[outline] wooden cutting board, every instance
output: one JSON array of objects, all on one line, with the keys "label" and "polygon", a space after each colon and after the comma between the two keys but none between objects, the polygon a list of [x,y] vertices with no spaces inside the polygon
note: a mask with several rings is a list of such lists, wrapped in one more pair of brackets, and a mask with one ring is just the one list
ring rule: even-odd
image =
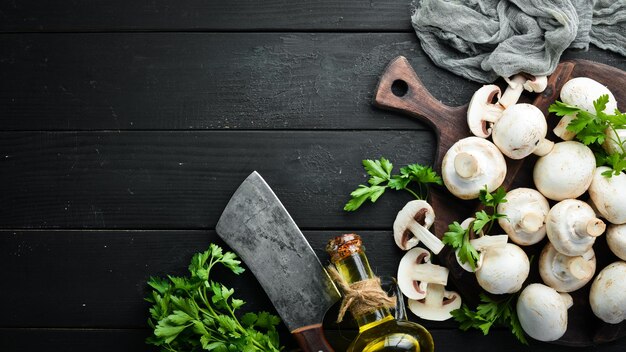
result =
[{"label": "wooden cutting board", "polygon": [[[456,107],[451,107],[443,104],[434,98],[423,85],[405,57],[401,56],[391,61],[381,76],[374,98],[374,105],[381,108],[397,111],[415,117],[428,124],[436,134],[437,144],[434,168],[440,174],[442,160],[447,150],[457,141],[471,135],[466,120],[467,105]],[[572,60],[560,63],[554,73],[548,78],[548,88],[531,102],[547,116],[549,131],[547,138],[556,142],[561,140],[550,132],[558,121],[558,117],[548,114],[548,107],[558,98],[563,84],[572,78],[584,76],[591,78],[607,86],[614,95],[617,100],[620,111],[626,111],[626,72],[606,65],[584,60]],[[571,294],[574,299],[574,305],[568,312],[568,329],[563,337],[553,343],[574,346],[586,346],[615,340],[626,335],[626,322],[614,325],[604,323],[593,315],[588,302],[590,283],[581,289]],[[478,201],[463,201],[453,196],[443,187],[432,188],[430,202],[436,212],[436,220],[434,224],[434,233],[441,238],[451,222],[463,220],[475,212],[479,206]],[[463,270],[457,263],[453,251],[447,246],[438,256],[441,263],[450,269],[450,279],[463,296],[464,301],[472,305],[478,303],[478,294],[482,291],[477,282],[474,275]],[[521,160],[512,160],[507,158],[507,175],[503,185],[507,191],[519,187],[535,188],[532,179],[532,170],[537,157],[531,156]],[[619,259],[610,252],[602,235],[594,246],[598,262],[596,273],[612,262]],[[527,253],[535,256],[527,283],[542,282],[536,265],[540,251],[547,242],[547,238],[537,244],[524,248]]]}]

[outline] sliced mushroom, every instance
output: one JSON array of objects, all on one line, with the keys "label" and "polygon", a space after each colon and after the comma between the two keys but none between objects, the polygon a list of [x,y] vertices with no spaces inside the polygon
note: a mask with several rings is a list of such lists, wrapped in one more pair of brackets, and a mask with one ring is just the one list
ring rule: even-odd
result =
[{"label": "sliced mushroom", "polygon": [[527,246],[537,243],[543,239],[546,233],[545,224],[546,217],[550,209],[549,204],[545,197],[539,192],[533,189],[527,188],[518,188],[508,192],[506,197],[507,202],[498,204],[497,212],[506,215],[506,218],[502,218],[498,219],[499,224],[513,242],[519,245]]},{"label": "sliced mushroom", "polygon": [[[604,112],[611,113],[618,107],[614,96],[605,86],[594,80],[586,77],[576,77],[565,83],[561,89],[560,97],[561,101],[569,105],[575,106],[588,112],[595,114],[596,112],[593,101],[602,95],[606,94],[610,97]],[[576,134],[574,132],[567,130],[567,127],[572,120],[576,118],[576,115],[565,115],[559,122],[553,131],[555,135],[565,140],[570,140],[574,138]]]},{"label": "sliced mushroom", "polygon": [[476,277],[480,286],[488,292],[494,294],[514,293],[520,290],[529,273],[530,265],[527,255],[521,248],[512,243],[508,243],[500,248],[493,248],[488,250],[483,253],[484,257],[482,265],[480,269],[476,271]]},{"label": "sliced mushroom", "polygon": [[626,280],[623,279],[626,277],[626,262],[619,261],[611,264],[606,267],[598,274],[591,286],[589,301],[592,310],[596,316],[605,322],[611,324],[617,324],[626,319]]},{"label": "sliced mushroom", "polygon": [[409,298],[417,300],[425,297],[430,284],[434,284],[447,285],[449,270],[442,266],[432,264],[430,258],[430,251],[419,247],[415,247],[408,251],[401,260],[399,265],[397,277],[398,285],[402,293]]},{"label": "sliced mushroom", "polygon": [[460,295],[454,291],[446,291],[444,285],[434,284],[430,284],[426,297],[421,300],[415,300],[409,299],[408,302],[409,309],[417,316],[423,319],[434,321],[443,321],[452,317],[450,313],[453,310],[460,308],[462,303]]},{"label": "sliced mushroom", "polygon": [[467,121],[471,132],[476,136],[482,138],[487,138],[491,133],[491,125],[499,119],[504,109],[500,104],[493,104],[492,102],[494,97],[500,100],[501,89],[496,85],[485,85],[475,92],[468,106],[467,115]]},{"label": "sliced mushroom", "polygon": [[[495,248],[502,247],[508,242],[508,236],[504,235],[485,235],[481,233],[478,238],[471,239],[470,243],[478,252],[479,256],[474,270],[468,262],[463,263],[459,256],[460,249],[455,250],[455,254],[457,262],[463,269],[469,272],[474,272],[482,266],[484,256],[481,254],[490,248]],[[462,228],[467,229],[476,218],[468,218],[460,224]]]},{"label": "sliced mushroom", "polygon": [[517,74],[510,79],[505,77],[508,86],[502,96],[498,103],[507,108],[517,103],[524,89],[525,89],[531,92],[542,92],[547,86],[547,76],[533,76],[522,74]]},{"label": "sliced mushroom", "polygon": [[481,189],[487,186],[489,192],[493,191],[501,185],[506,175],[506,163],[502,154],[494,144],[484,139],[476,137],[468,137],[458,141],[448,150],[443,159],[442,164],[442,176],[445,185],[450,192],[457,197],[463,199],[473,199],[478,197]]},{"label": "sliced mushroom", "polygon": [[415,200],[407,203],[402,210],[398,213],[393,225],[395,242],[402,250],[407,250],[416,246],[420,241],[435,254],[439,254],[444,245],[437,237],[428,230],[435,220],[435,214],[433,209],[426,201],[420,200]]},{"label": "sliced mushroom", "polygon": [[606,233],[606,237],[607,243],[611,251],[619,258],[626,261],[626,224],[622,224],[620,225],[609,225]]},{"label": "sliced mushroom", "polygon": [[542,112],[534,105],[522,103],[523,104],[516,104],[504,110],[501,117],[493,127],[492,139],[494,143],[500,150],[505,155],[512,159],[521,159],[533,153],[540,156],[548,154],[554,146],[554,143],[545,138],[547,131],[547,122]]},{"label": "sliced mushroom", "polygon": [[551,208],[546,219],[546,229],[548,238],[558,252],[570,256],[579,256],[590,250],[595,242],[595,238],[604,233],[606,226],[602,220],[597,218],[594,211],[587,203],[574,199],[567,199],[556,204]]},{"label": "sliced mushroom", "polygon": [[558,252],[551,243],[547,243],[540,255],[539,260],[539,272],[544,283],[553,288],[559,292],[572,292],[582,287],[592,279],[596,269],[596,260],[594,252],[592,248],[581,256],[567,256]]},{"label": "sliced mushroom", "polygon": [[607,220],[614,224],[622,224],[626,223],[626,174],[622,173],[608,178],[601,174],[612,169],[605,166],[597,168],[593,174],[592,181],[589,190],[590,199],[598,213]]},{"label": "sliced mushroom", "polygon": [[526,333],[533,338],[540,341],[554,341],[562,337],[567,329],[568,321],[568,316],[567,311],[572,305],[572,297],[565,293],[560,294],[552,288],[541,284],[535,283],[527,286],[521,293],[516,304],[516,310],[521,326]]},{"label": "sliced mushroom", "polygon": [[542,193],[546,198],[558,201],[576,198],[582,195],[590,186],[596,166],[596,161],[593,152],[586,146],[581,143],[573,141],[567,141],[555,144],[551,152],[546,155],[539,158],[535,165],[533,172],[534,183],[538,191]]}]

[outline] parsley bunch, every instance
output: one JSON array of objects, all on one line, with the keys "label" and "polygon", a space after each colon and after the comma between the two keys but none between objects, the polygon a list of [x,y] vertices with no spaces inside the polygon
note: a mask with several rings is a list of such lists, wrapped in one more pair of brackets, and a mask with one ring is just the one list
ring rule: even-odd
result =
[{"label": "parsley bunch", "polygon": [[488,334],[490,329],[494,323],[501,324],[510,327],[513,334],[520,342],[527,345],[528,343],[525,336],[517,315],[515,304],[518,296],[517,294],[511,295],[500,300],[495,300],[481,293],[480,298],[482,303],[477,306],[476,311],[473,311],[464,303],[461,308],[454,310],[451,313],[455,320],[460,323],[459,329],[466,331],[471,328],[475,328],[481,330],[485,336]]},{"label": "parsley bunch", "polygon": [[492,215],[483,210],[475,213],[475,219],[467,229],[463,229],[460,224],[456,221],[448,226],[448,231],[444,235],[441,242],[459,250],[459,258],[462,263],[468,263],[474,271],[479,258],[479,254],[470,242],[471,238],[471,231],[476,234],[482,233],[487,234],[490,232],[493,225],[497,219],[506,217],[506,215],[498,213],[496,209],[499,204],[507,202],[505,190],[501,187],[492,193],[489,193],[486,184],[484,189],[480,190],[479,197],[482,204],[486,207],[492,208]]},{"label": "parsley bunch", "polygon": [[[392,175],[393,165],[390,161],[384,158],[380,158],[380,160],[363,160],[362,162],[365,169],[370,176],[368,181],[369,186],[363,185],[359,185],[357,189],[351,193],[351,199],[344,207],[344,211],[355,211],[367,200],[374,202],[384,193],[386,189],[401,190],[405,190],[418,199],[425,199],[427,196],[427,185],[432,183],[442,185],[443,183],[441,177],[430,167],[417,164],[408,165],[400,169],[400,174]],[[409,188],[413,183],[417,184],[418,189],[416,190]]]},{"label": "parsley bunch", "polygon": [[[576,118],[571,121],[566,128],[570,131],[576,133],[576,137],[579,141],[593,149],[596,157],[596,162],[598,166],[606,165],[613,169],[602,173],[606,177],[619,174],[626,169],[626,150],[617,130],[626,128],[626,114],[622,113],[616,109],[613,114],[608,114],[604,112],[609,101],[609,96],[605,94],[601,96],[593,102],[595,114],[589,112],[580,108],[557,101],[549,107],[549,111],[554,113],[559,116],[571,115],[576,114]],[[612,133],[611,140],[618,145],[619,151],[609,155],[601,146],[605,141],[608,136],[604,133],[608,128]]]},{"label": "parsley bunch", "polygon": [[151,317],[148,322],[154,330],[154,336],[149,337],[146,342],[161,347],[161,351],[193,351],[208,350],[218,352],[243,352],[266,351],[276,352],[280,351],[278,334],[275,326],[280,322],[279,318],[266,312],[244,314],[238,318],[236,311],[244,305],[245,301],[231,297],[235,291],[209,279],[211,270],[218,263],[238,275],[244,271],[233,252],[225,252],[217,245],[211,244],[209,250],[194,255],[189,266],[190,277],[167,276],[167,279],[151,277],[147,283],[154,289],[146,300],[154,305],[149,309]]}]

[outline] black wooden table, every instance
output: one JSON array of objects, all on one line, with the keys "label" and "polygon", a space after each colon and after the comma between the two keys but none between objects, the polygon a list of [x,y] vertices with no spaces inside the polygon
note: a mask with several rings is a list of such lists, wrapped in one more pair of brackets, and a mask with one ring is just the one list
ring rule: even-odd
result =
[{"label": "black wooden table", "polygon": [[[422,52],[409,24],[409,1],[197,0],[35,2],[6,0],[0,4],[0,264],[1,284],[0,351],[154,351],[143,342],[150,332],[147,328],[146,280],[149,276],[184,272],[191,255],[218,240],[214,228],[219,215],[239,183],[253,170],[259,171],[272,186],[323,260],[328,261],[322,247],[329,238],[346,231],[357,231],[365,238],[373,268],[379,275],[394,275],[401,253],[391,238],[391,226],[396,213],[409,198],[402,194],[385,195],[378,203],[350,215],[341,210],[351,190],[366,179],[359,162],[365,158],[388,157],[398,166],[413,162],[432,163],[434,137],[428,128],[412,119],[371,107],[371,100],[378,76],[390,59],[405,54],[433,96],[452,106],[466,104],[478,86],[435,67]],[[487,338],[476,332],[460,332],[453,321],[441,323],[421,322],[432,331],[438,351],[565,351],[569,348],[534,342],[522,348],[505,329],[494,329]],[[252,310],[272,308],[249,272],[230,282]],[[565,58],[584,58],[626,69],[625,58],[591,48],[589,52],[567,52]],[[332,324],[328,316],[329,336],[339,351],[349,341],[350,331]],[[625,351],[624,340],[579,351]],[[296,346],[281,327],[288,351]]]}]

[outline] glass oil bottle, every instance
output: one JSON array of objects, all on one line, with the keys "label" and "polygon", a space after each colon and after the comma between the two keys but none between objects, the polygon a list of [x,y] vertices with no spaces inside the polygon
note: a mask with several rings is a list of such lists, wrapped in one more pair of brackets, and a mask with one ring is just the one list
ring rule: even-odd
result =
[{"label": "glass oil bottle", "polygon": [[[359,326],[359,331],[358,335],[348,348],[346,352],[399,352],[403,351],[418,352],[434,352],[434,345],[431,335],[422,325],[406,320],[396,320],[388,308],[376,308],[367,313],[354,317]],[[356,282],[375,278],[363,249],[361,237],[355,234],[344,234],[329,241],[326,250],[330,254],[331,260],[340,275],[350,285]],[[399,304],[403,306],[402,297],[398,297]]]}]

